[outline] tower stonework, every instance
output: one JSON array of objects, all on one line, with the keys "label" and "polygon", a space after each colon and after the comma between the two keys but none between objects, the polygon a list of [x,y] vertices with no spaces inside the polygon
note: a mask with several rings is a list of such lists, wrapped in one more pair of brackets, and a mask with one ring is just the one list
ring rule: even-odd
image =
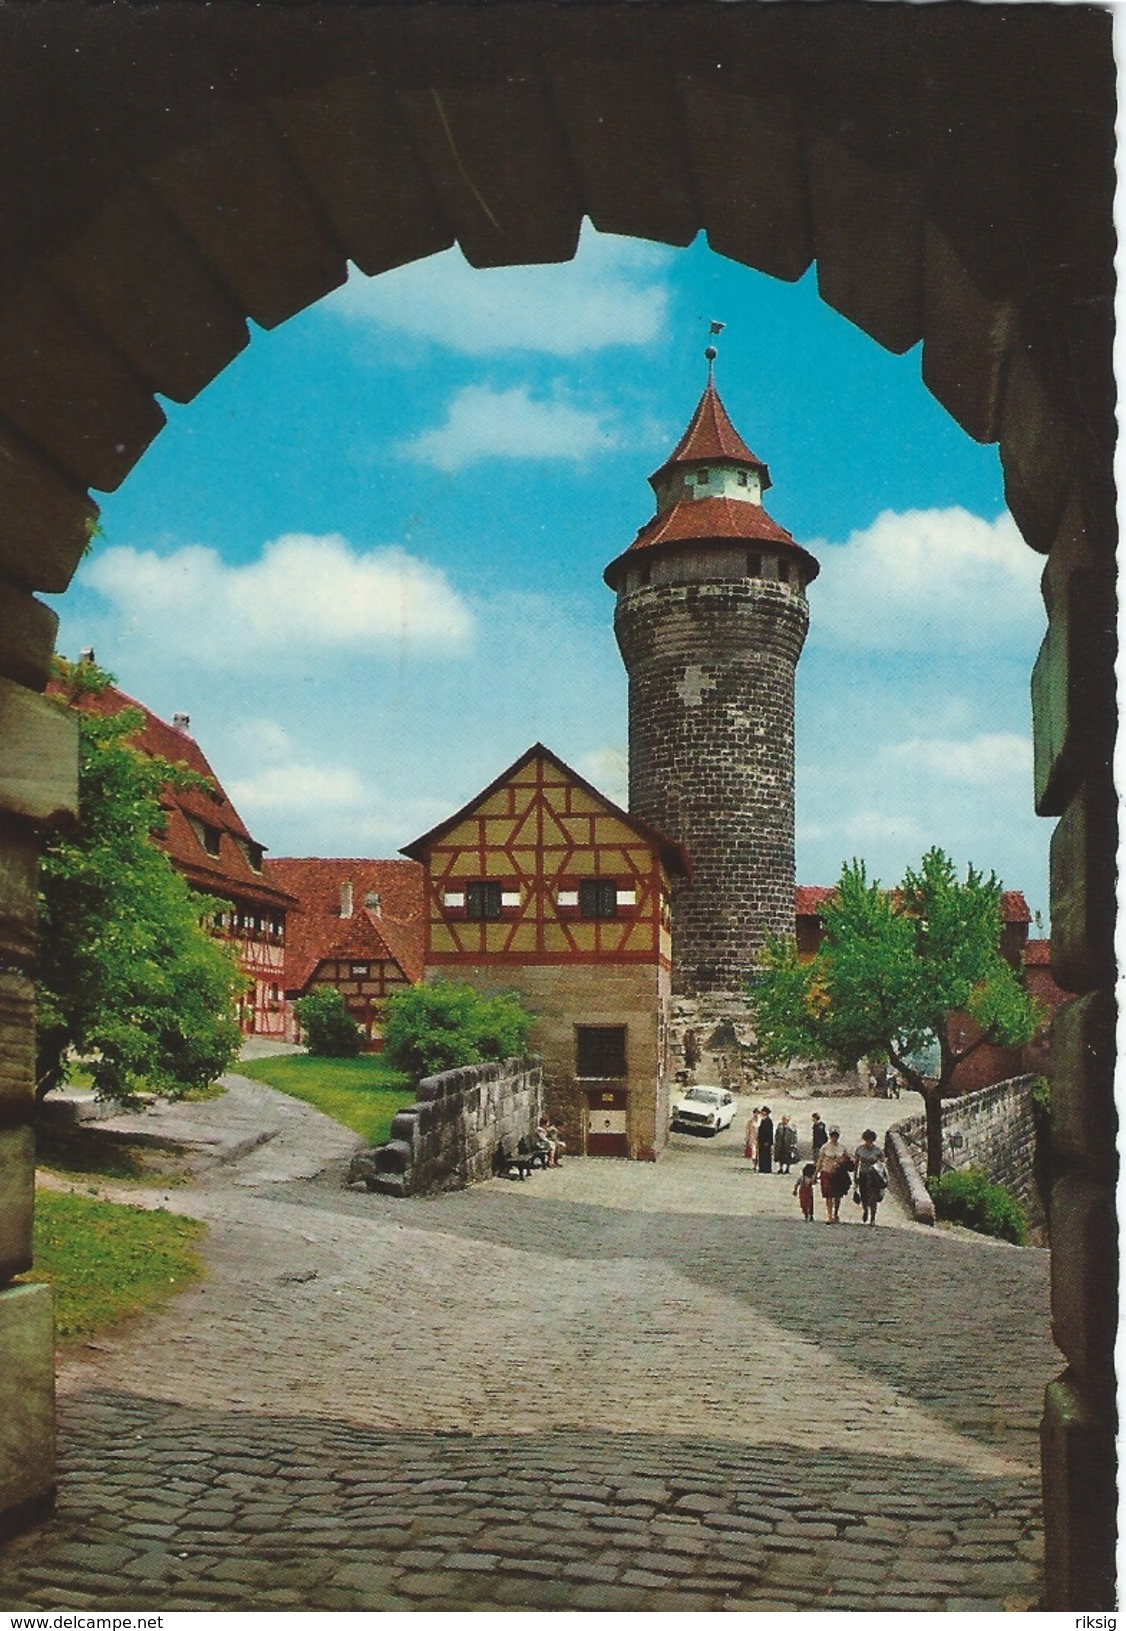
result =
[{"label": "tower stonework", "polygon": [[[695,1029],[701,1047],[735,1074],[740,1042],[746,1040],[746,982],[767,935],[794,933],[794,693],[796,666],[809,624],[805,588],[819,570],[817,562],[762,507],[770,473],[737,434],[718,396],[710,368],[707,386],[679,446],[650,480],[656,494],[657,512],[606,570],[605,580],[616,591],[615,632],[629,678],[629,800],[631,812],[681,842],[688,851],[693,876],[675,891],[673,910],[673,990],[680,1037]],[[685,1065],[692,1066],[693,1038],[685,1049]]]}]

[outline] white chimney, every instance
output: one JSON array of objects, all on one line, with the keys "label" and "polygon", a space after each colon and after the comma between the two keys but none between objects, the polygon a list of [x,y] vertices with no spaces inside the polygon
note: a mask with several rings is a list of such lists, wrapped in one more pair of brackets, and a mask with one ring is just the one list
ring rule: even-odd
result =
[{"label": "white chimney", "polygon": [[353,888],[351,880],[346,879],[341,882],[340,891],[340,918],[350,918],[353,914]]},{"label": "white chimney", "polygon": [[174,729],[185,734],[189,731],[190,725],[190,717],[187,713],[178,712],[173,715],[172,724]]},{"label": "white chimney", "polygon": [[365,906],[375,917],[381,917],[381,897],[378,892],[372,891],[365,896]]}]

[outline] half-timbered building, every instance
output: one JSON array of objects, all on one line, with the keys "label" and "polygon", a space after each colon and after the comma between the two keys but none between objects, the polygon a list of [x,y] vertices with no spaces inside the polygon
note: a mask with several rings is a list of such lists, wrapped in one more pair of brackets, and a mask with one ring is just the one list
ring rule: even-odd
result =
[{"label": "half-timbered building", "polygon": [[532,1043],[543,1056],[548,1104],[563,1124],[569,1148],[585,1154],[654,1159],[666,1140],[669,1108],[669,1030],[671,959],[670,880],[689,874],[684,849],[616,805],[538,742],[463,808],[402,851],[423,865],[426,879],[425,977],[463,980],[485,991],[518,990],[535,1016]]},{"label": "half-timbered building", "polygon": [[391,859],[320,858],[280,858],[267,861],[268,875],[292,896],[297,904],[289,916],[284,977],[289,1040],[299,1040],[292,1002],[324,984],[338,989],[361,1033],[365,1050],[378,1052],[382,1046],[382,1018],[386,997],[421,980],[424,948],[423,869],[414,861]]},{"label": "half-timbered building", "polygon": [[189,716],[177,713],[170,724],[112,684],[75,692],[74,706],[111,717],[129,709],[140,715],[140,725],[128,740],[137,751],[194,772],[201,783],[184,787],[167,782],[160,793],[164,828],[153,835],[175,868],[196,891],[217,898],[221,905],[211,919],[212,932],[235,948],[246,983],[238,1007],[239,1026],[246,1034],[282,1038],[285,1032],[284,969],[286,916],[294,901],[283,885],[267,876],[264,847],[253,838],[189,729]]}]

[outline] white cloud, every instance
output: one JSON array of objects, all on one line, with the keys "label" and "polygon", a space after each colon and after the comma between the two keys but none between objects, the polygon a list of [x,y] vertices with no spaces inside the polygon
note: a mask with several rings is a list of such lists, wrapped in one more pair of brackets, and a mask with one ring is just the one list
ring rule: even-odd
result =
[{"label": "white cloud", "polygon": [[266,767],[250,775],[235,779],[226,786],[231,799],[244,815],[267,812],[354,808],[365,801],[365,789],[358,775],[349,767],[287,762]]},{"label": "white cloud", "polygon": [[485,457],[581,460],[592,454],[620,446],[619,435],[598,412],[574,407],[557,396],[535,401],[525,386],[496,390],[482,384],[464,387],[449,401],[445,423],[397,445],[394,454],[428,464],[446,473],[454,473]]},{"label": "white cloud", "polygon": [[84,569],[83,579],[165,656],[184,655],[203,665],[228,669],[248,668],[300,654],[353,652],[369,655],[444,655],[463,652],[472,640],[473,614],[440,570],[394,545],[361,553],[340,535],[287,534],[267,544],[257,560],[241,565],[225,563],[214,549],[193,544],[163,556],[129,547],[113,547],[96,556]]},{"label": "white cloud", "polygon": [[586,229],[573,261],[561,264],[473,269],[456,248],[369,279],[353,269],[346,285],[327,298],[322,308],[358,322],[375,323],[471,356],[526,351],[570,358],[607,347],[647,345],[664,332],[670,294],[665,276],[674,252],[625,238],[602,235]]},{"label": "white cloud", "polygon": [[943,738],[915,738],[889,745],[883,756],[889,769],[899,768],[906,773],[979,788],[1005,784],[1016,778],[1027,784],[1032,768],[1032,745],[1030,739],[1013,733],[990,733],[963,740]]},{"label": "white cloud", "polygon": [[615,746],[604,746],[582,756],[574,768],[610,800],[622,808],[628,808],[628,756],[622,749]]},{"label": "white cloud", "polygon": [[1037,589],[1043,562],[1025,545],[1007,511],[991,523],[959,507],[921,511],[883,512],[870,527],[852,533],[843,546],[814,541],[807,546],[821,562],[823,572],[811,591],[811,639],[870,649],[915,651],[1010,647],[1016,640],[1034,649],[1045,620]]}]

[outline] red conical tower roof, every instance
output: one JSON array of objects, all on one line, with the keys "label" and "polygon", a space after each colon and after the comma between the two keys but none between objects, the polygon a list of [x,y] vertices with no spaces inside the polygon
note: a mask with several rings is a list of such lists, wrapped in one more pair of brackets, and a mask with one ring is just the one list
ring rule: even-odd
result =
[{"label": "red conical tower roof", "polygon": [[706,386],[683,436],[666,462],[648,479],[657,496],[657,513],[640,529],[632,544],[605,569],[604,580],[611,588],[618,589],[628,561],[640,551],[694,543],[724,545],[733,542],[779,546],[798,561],[806,584],[819,574],[818,562],[762,508],[761,492],[772,484],[766,465],[747,446],[735,428],[715,388],[713,370],[714,348],[707,350],[709,368]]},{"label": "red conical tower roof", "polygon": [[749,449],[735,428],[715,388],[713,370],[710,363],[707,384],[687,428],[673,452],[649,480],[655,485],[671,467],[681,463],[722,460],[743,464],[759,472],[763,491],[772,485],[766,464]]}]

